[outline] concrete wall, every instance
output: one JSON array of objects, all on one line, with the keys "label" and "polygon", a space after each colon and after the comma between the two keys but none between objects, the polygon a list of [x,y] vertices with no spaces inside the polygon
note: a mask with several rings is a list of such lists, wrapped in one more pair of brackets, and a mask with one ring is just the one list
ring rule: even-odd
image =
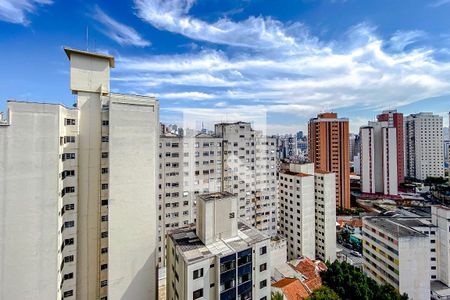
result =
[{"label": "concrete wall", "polygon": [[60,245],[58,235],[59,179],[59,146],[60,124],[60,107],[56,105],[30,103],[8,102],[10,125],[0,125],[0,299],[57,299],[58,285],[58,249]]},{"label": "concrete wall", "polygon": [[156,178],[159,129],[159,104],[154,98],[112,94],[110,98],[110,131],[109,135],[110,157],[109,165],[110,173],[109,181],[110,185],[109,196],[109,276],[108,299],[156,299],[157,270],[156,266],[157,252],[157,203]]}]

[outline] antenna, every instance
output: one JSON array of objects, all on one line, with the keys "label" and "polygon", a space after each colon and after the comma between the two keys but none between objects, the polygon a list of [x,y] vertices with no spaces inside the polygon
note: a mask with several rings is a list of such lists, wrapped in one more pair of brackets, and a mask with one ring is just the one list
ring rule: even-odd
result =
[{"label": "antenna", "polygon": [[86,28],[86,51],[89,51],[89,29],[87,25]]}]

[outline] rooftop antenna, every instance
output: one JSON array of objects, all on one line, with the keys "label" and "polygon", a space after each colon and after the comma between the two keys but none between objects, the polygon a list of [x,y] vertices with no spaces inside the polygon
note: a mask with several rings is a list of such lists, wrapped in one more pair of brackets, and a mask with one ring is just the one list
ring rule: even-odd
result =
[{"label": "rooftop antenna", "polygon": [[87,25],[86,28],[86,51],[89,51],[89,29]]}]

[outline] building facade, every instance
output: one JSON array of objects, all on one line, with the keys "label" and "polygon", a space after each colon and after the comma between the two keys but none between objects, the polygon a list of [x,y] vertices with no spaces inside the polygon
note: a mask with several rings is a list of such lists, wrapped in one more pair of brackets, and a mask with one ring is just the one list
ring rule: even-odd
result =
[{"label": "building facade", "polygon": [[308,154],[309,160],[315,164],[315,169],[327,172],[332,172],[336,174],[336,203],[337,207],[345,209],[350,207],[350,180],[349,137],[349,123],[348,119],[342,118],[338,118],[336,113],[322,113],[309,121],[308,128]]},{"label": "building facade", "polygon": [[205,299],[253,299],[266,300],[270,299],[270,237],[238,220],[239,208],[239,201],[236,196],[225,192],[198,195],[197,204],[198,213],[195,227],[186,227],[173,230],[168,236],[167,271],[167,299],[173,300],[180,299],[186,300]]},{"label": "building facade", "polygon": [[394,218],[372,217],[363,218],[363,269],[366,274],[380,284],[389,284],[400,291],[401,294],[407,293],[410,299],[430,299],[430,272],[431,268],[430,247],[430,240],[428,235],[414,229],[399,222]]},{"label": "building facade", "polygon": [[428,177],[444,177],[443,138],[443,117],[431,113],[421,112],[423,113],[414,114],[407,116],[405,120],[405,140],[406,162],[406,176],[422,180],[424,180]]},{"label": "building facade", "polygon": [[[154,299],[156,295],[157,220],[156,193],[156,172],[159,125],[159,103],[153,98],[109,93],[109,73],[114,64],[114,58],[110,56],[65,48],[70,61],[70,88],[77,97],[76,107],[68,108],[58,105],[18,102],[10,101],[8,105],[8,120],[0,123],[1,157],[0,161],[1,173],[7,175],[0,178],[0,203],[4,217],[1,222],[0,253],[1,260],[0,295],[2,299]],[[28,228],[27,233],[23,235],[23,228]],[[24,210],[23,203],[28,203]]]},{"label": "building facade", "polygon": [[314,170],[314,164],[308,163],[306,164],[290,164],[288,170],[281,170],[279,174],[280,234],[286,238],[288,251],[287,256],[289,260],[295,259],[302,256],[305,256],[313,259],[317,257],[324,261],[328,260],[333,262],[336,258],[336,207],[335,174]]},{"label": "building facade", "polygon": [[403,114],[398,112],[395,110],[387,110],[389,111],[384,111],[376,117],[379,122],[388,122],[389,127],[394,127],[396,130],[396,137],[397,159],[397,180],[398,184],[403,183],[405,174],[405,149],[404,126],[404,121]]},{"label": "building facade", "polygon": [[396,128],[389,126],[388,122],[369,122],[368,126],[364,126],[360,128],[361,144],[360,162],[361,182],[361,192],[370,194],[398,195],[397,156],[397,139]]}]

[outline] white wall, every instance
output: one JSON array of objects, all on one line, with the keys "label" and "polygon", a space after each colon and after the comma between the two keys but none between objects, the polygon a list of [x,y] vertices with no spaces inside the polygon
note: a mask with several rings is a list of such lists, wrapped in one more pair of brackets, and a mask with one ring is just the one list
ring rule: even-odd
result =
[{"label": "white wall", "polygon": [[109,141],[110,153],[109,227],[109,276],[108,299],[155,299],[157,291],[156,282],[157,271],[156,267],[157,253],[157,203],[156,178],[159,129],[159,104],[154,98],[112,94],[110,100],[110,137]]},{"label": "white wall", "polygon": [[53,105],[30,103],[9,102],[10,122],[9,126],[0,125],[0,299],[57,299],[58,277],[58,232],[59,173],[59,105]]}]

